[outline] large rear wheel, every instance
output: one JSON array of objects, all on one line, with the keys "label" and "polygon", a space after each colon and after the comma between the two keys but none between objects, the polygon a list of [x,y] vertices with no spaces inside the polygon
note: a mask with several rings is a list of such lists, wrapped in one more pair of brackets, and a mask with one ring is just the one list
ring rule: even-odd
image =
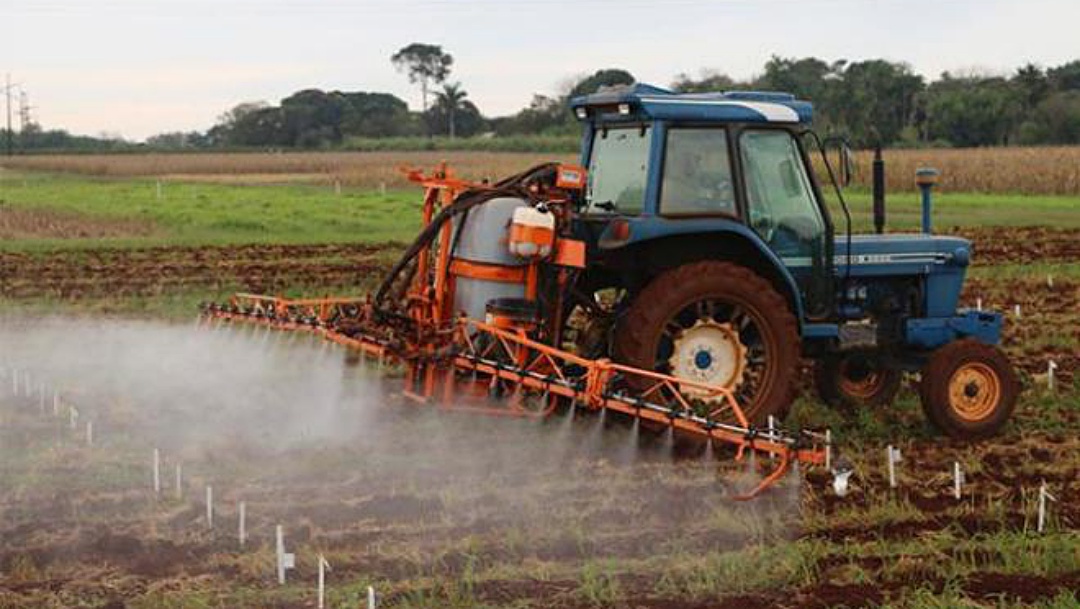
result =
[{"label": "large rear wheel", "polygon": [[615,340],[616,358],[632,366],[657,371],[706,384],[730,387],[747,418],[762,424],[769,415],[782,416],[793,401],[797,385],[800,344],[796,320],[786,301],[767,280],[747,268],[730,262],[702,261],[681,266],[658,275],[636,296],[618,327]]},{"label": "large rear wheel", "polygon": [[935,351],[922,370],[920,392],[923,409],[929,420],[948,435],[960,439],[980,439],[994,434],[1005,424],[1014,410],[1019,390],[1019,383],[1012,367],[1003,353],[996,347],[971,339],[963,339],[945,345]]}]

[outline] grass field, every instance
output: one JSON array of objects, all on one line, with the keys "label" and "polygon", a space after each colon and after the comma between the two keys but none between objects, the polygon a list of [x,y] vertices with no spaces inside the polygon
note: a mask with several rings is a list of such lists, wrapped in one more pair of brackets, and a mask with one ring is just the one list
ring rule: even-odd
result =
[{"label": "grass field", "polygon": [[[419,191],[390,180],[373,161],[427,165],[439,155],[387,153],[362,157],[342,155],[289,155],[276,166],[264,156],[21,159],[22,167],[0,173],[0,607],[313,607],[317,556],[330,560],[328,607],[361,607],[369,584],[379,592],[381,607],[600,608],[698,609],[851,607],[1062,609],[1080,606],[1080,192],[1054,186],[1040,191],[1069,194],[977,194],[944,187],[936,200],[936,227],[974,240],[977,255],[961,302],[1009,312],[1003,345],[1022,375],[1024,390],[1014,419],[997,439],[973,445],[944,440],[927,424],[910,390],[893,407],[844,413],[824,407],[807,391],[784,424],[830,428],[857,471],[852,495],[837,499],[825,471],[811,468],[749,505],[730,501],[730,494],[757,480],[768,463],[673,459],[670,437],[636,432],[626,422],[563,414],[542,423],[460,417],[392,404],[393,379],[347,366],[340,352],[304,337],[245,330],[194,330],[195,304],[241,290],[296,295],[357,294],[370,287],[417,231]],[[58,392],[81,413],[75,430],[33,391],[11,395],[13,365]],[[913,229],[919,220],[916,194],[898,186],[889,193],[890,230]],[[282,523],[299,565],[285,587],[275,585],[273,527]],[[1044,480],[1055,495],[1046,532],[1036,533],[1037,488]],[[898,490],[887,486],[883,454],[887,443],[903,450]],[[861,185],[849,193],[858,228],[869,226],[869,197]],[[166,490],[155,496],[148,467],[154,446],[162,451]],[[512,155],[493,160],[497,176],[524,167],[540,157]],[[238,501],[246,501],[250,541],[243,550],[236,543]],[[967,476],[961,501],[952,497],[951,464],[960,462]],[[212,484],[217,505],[213,530],[205,519],[204,487]],[[180,463],[184,472],[181,498],[174,494],[171,468]],[[1048,390],[1047,361],[1058,362],[1056,391]],[[460,160],[481,176],[486,156]],[[94,421],[95,444],[87,447],[83,424]]]}]

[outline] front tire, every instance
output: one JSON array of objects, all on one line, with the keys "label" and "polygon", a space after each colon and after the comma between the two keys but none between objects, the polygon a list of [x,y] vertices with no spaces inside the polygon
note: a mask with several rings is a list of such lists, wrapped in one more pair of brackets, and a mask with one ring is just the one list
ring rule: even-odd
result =
[{"label": "front tire", "polygon": [[779,294],[769,281],[745,267],[725,261],[700,261],[675,268],[658,275],[636,296],[619,324],[615,342],[616,358],[632,366],[678,376],[677,372],[683,372],[685,377],[709,384],[730,386],[747,419],[762,424],[769,415],[784,416],[796,393],[801,348],[797,323],[785,298]]},{"label": "front tire", "polygon": [[839,408],[851,408],[887,406],[893,402],[901,387],[903,374],[901,370],[888,367],[876,353],[864,351],[857,351],[840,355],[830,355],[816,362],[814,372],[815,388],[820,398],[828,405]]},{"label": "front tire", "polygon": [[925,414],[932,423],[953,438],[971,440],[985,438],[994,434],[1005,424],[1015,408],[1019,387],[1019,382],[1012,367],[1000,349],[973,339],[962,339],[945,345],[934,352],[923,368],[919,392]]}]

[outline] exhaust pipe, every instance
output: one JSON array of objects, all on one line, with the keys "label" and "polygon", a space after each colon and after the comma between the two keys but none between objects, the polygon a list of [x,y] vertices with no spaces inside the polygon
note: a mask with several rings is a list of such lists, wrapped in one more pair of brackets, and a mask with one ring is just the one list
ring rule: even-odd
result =
[{"label": "exhaust pipe", "polygon": [[885,164],[882,157],[881,145],[876,145],[872,165],[873,218],[876,234],[883,234],[886,219],[885,204]]}]

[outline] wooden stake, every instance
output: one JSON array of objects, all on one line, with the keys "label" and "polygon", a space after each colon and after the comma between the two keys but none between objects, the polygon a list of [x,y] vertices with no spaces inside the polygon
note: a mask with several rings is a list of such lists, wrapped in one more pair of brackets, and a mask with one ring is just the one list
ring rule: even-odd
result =
[{"label": "wooden stake", "polygon": [[1047,491],[1047,485],[1044,480],[1040,486],[1038,504],[1037,531],[1040,533],[1044,532],[1047,514],[1047,500],[1054,501],[1056,502],[1056,498]]},{"label": "wooden stake", "polygon": [[326,572],[331,570],[329,563],[322,554],[319,554],[318,559],[318,582],[317,605],[318,609],[325,609],[325,576]]},{"label": "wooden stake", "polygon": [[213,529],[213,491],[211,485],[206,485],[206,507],[207,529]]},{"label": "wooden stake", "polygon": [[887,448],[888,471],[890,487],[893,488],[897,488],[896,471],[896,465],[902,458],[900,450],[890,445]]},{"label": "wooden stake", "polygon": [[160,452],[158,448],[154,448],[152,455],[153,493],[154,491],[155,496],[159,495],[161,490],[160,467]]},{"label": "wooden stake", "polygon": [[239,544],[242,549],[245,546],[247,537],[246,524],[246,502],[240,500],[238,507],[238,534]]}]

